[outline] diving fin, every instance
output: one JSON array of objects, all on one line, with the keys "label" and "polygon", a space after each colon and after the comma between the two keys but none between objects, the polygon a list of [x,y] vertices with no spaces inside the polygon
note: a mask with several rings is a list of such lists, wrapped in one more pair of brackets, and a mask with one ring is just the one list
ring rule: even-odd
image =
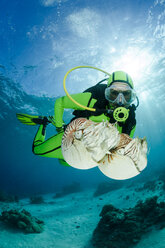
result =
[{"label": "diving fin", "polygon": [[47,125],[49,122],[50,124],[50,122],[47,117],[43,116],[36,116],[27,114],[17,113],[16,115],[18,120],[22,123],[28,125],[42,125],[40,124]]}]

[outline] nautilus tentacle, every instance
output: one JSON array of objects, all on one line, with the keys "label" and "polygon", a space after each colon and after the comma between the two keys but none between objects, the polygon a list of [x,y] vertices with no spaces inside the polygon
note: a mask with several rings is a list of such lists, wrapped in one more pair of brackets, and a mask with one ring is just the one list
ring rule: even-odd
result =
[{"label": "nautilus tentacle", "polygon": [[120,140],[120,136],[118,131],[115,126],[107,122],[95,123],[93,121],[93,124],[84,130],[84,134],[82,142],[83,142],[88,152],[90,152],[92,159],[97,162],[101,160],[110,150],[116,148]]},{"label": "nautilus tentacle", "polygon": [[62,152],[65,160],[72,166],[79,169],[88,169],[93,167],[98,166],[101,171],[107,176],[111,178],[118,179],[125,179],[133,177],[137,175],[146,167],[147,163],[147,143],[145,138],[143,139],[138,138],[132,139],[126,134],[119,134],[115,124],[111,124],[107,122],[96,123],[85,118],[78,118],[71,122],[68,126],[64,134],[62,141]]}]

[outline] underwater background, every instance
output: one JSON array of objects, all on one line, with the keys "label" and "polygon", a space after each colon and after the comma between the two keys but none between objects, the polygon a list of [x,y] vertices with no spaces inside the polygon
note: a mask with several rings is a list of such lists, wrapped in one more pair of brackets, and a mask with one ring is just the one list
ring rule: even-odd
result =
[{"label": "underwater background", "polygon": [[[165,113],[165,0],[37,0],[17,0],[13,1],[1,0],[0,5],[0,148],[0,248],[92,248],[133,248],[164,248],[165,240]],[[144,171],[137,176],[127,180],[114,180],[104,176],[98,168],[87,170],[80,170],[59,164],[57,159],[40,157],[32,154],[32,142],[39,127],[24,125],[17,120],[16,113],[23,113],[48,116],[54,114],[54,103],[57,98],[65,95],[63,87],[63,79],[68,70],[77,66],[93,66],[111,73],[117,70],[127,71],[133,79],[134,84],[140,103],[136,112],[137,123],[134,137],[147,138],[148,146],[148,164]],[[66,88],[70,94],[79,93],[108,77],[103,73],[93,69],[81,68],[70,73],[66,81]],[[64,120],[67,125],[73,117],[72,110],[66,109],[64,115]],[[56,133],[55,126],[47,125],[47,139]]]},{"label": "underwater background", "polygon": [[[24,196],[32,194],[41,194],[55,192],[74,182],[78,182],[84,187],[92,187],[100,182],[115,181],[106,177],[96,168],[89,170],[80,170],[60,165],[57,159],[43,158],[32,154],[32,142],[38,127],[22,125],[16,118],[16,113],[25,113],[39,115],[53,115],[55,98],[65,95],[62,84],[65,73],[74,66],[88,65],[100,68],[110,73],[116,70],[124,70],[132,76],[140,104],[136,112],[137,124],[135,136],[147,138],[149,150],[147,168],[137,177],[124,181],[123,183],[131,182],[136,183],[137,180],[151,180],[153,176],[164,175],[165,159],[164,155],[165,147],[165,0],[159,0],[119,0],[101,0],[90,0],[39,0],[35,1],[29,0],[17,1],[1,0],[0,5],[0,123],[1,136],[0,141],[0,190],[13,194]],[[73,72],[68,76],[66,85],[69,93],[79,93],[106,77],[103,73],[89,69],[81,69]],[[66,110],[64,119],[67,124],[73,116],[70,110]],[[55,127],[47,126],[47,138],[55,133]]]}]

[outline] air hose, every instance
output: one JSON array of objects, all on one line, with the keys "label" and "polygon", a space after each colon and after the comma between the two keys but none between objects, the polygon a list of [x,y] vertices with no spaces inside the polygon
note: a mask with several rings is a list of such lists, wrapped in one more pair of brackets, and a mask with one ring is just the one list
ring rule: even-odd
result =
[{"label": "air hose", "polygon": [[[86,110],[96,112],[94,111],[98,111],[104,113],[108,111],[106,110],[96,110],[98,109],[88,107],[83,105],[79,103],[71,97],[71,96],[68,92],[66,88],[66,79],[69,74],[70,73],[75,70],[77,69],[84,68],[88,68],[96,70],[104,73],[110,76],[111,74],[103,70],[96,67],[90,66],[78,66],[69,70],[65,75],[63,81],[63,87],[66,94],[70,100],[78,106]],[[123,107],[117,107],[113,112],[113,116],[116,121],[121,122],[125,122],[129,115],[129,110]]]},{"label": "air hose", "polygon": [[96,111],[96,109],[95,108],[91,108],[83,105],[79,103],[71,97],[71,96],[68,92],[66,88],[66,79],[69,74],[70,73],[75,70],[81,68],[88,68],[97,70],[106,74],[109,76],[111,75],[111,74],[101,69],[91,66],[78,66],[76,67],[75,67],[69,70],[65,75],[63,81],[63,87],[66,94],[70,100],[80,107],[90,111]]}]

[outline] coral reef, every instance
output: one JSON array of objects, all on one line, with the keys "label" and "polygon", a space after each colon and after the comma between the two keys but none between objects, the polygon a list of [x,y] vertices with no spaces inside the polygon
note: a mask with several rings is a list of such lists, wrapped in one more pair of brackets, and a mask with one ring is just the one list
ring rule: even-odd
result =
[{"label": "coral reef", "polygon": [[18,202],[19,200],[17,196],[13,196],[8,194],[5,192],[1,190],[0,191],[0,202]]},{"label": "coral reef", "polygon": [[151,180],[153,181],[148,181],[143,184],[143,186],[136,188],[135,191],[137,192],[146,190],[154,192],[157,190],[162,189],[162,190],[164,189],[164,185],[165,183],[161,180]]},{"label": "coral reef", "polygon": [[69,194],[80,192],[82,191],[80,184],[76,182],[75,182],[70,185],[63,187],[61,192],[57,193],[56,194],[54,197],[55,198],[59,198]]},{"label": "coral reef", "polygon": [[[164,191],[165,189],[165,170],[161,171],[161,172],[159,176],[159,180],[163,182],[164,183],[163,188]],[[164,167],[164,166],[163,165],[163,167]]]},{"label": "coral reef", "polygon": [[31,197],[30,198],[30,204],[41,204],[45,203],[45,202],[42,196],[33,196]]},{"label": "coral reef", "polygon": [[0,220],[6,223],[15,228],[20,229],[26,233],[40,233],[44,230],[43,229],[44,222],[40,220],[35,217],[34,217],[27,211],[23,209],[24,210],[20,211],[17,209],[13,209],[15,210],[3,211],[0,217]]},{"label": "coral reef", "polygon": [[123,182],[119,181],[113,181],[111,182],[104,182],[99,184],[97,189],[96,190],[94,194],[94,198],[95,197],[102,195],[111,191],[116,190],[122,187],[123,186]]},{"label": "coral reef", "polygon": [[132,247],[139,242],[142,236],[146,233],[150,231],[154,228],[161,229],[165,227],[165,202],[158,203],[158,199],[155,195],[155,197],[149,198],[144,202],[140,201],[137,203],[135,207],[123,210],[117,208],[112,205],[105,205],[101,211],[100,216],[102,217],[93,233],[92,242],[93,246],[98,248],[102,247],[107,248],[123,248],[127,247],[128,248]]}]

